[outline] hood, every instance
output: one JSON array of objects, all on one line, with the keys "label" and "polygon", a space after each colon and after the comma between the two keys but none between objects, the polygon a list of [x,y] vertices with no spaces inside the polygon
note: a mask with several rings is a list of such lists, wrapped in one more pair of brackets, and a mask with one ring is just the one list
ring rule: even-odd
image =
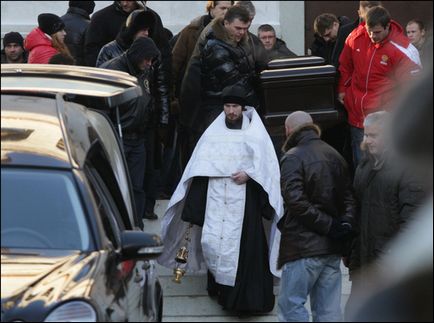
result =
[{"label": "hood", "polygon": [[291,149],[292,148],[297,146],[298,144],[305,136],[302,132],[306,132],[309,130],[313,130],[318,136],[319,137],[321,136],[321,132],[320,127],[314,124],[309,124],[307,125],[303,125],[298,128],[287,137],[282,148],[282,152],[285,153]]},{"label": "hood", "polygon": [[27,51],[31,51],[33,49],[38,46],[52,46],[51,40],[41,29],[37,28],[35,28],[28,34],[24,41],[24,47]]},{"label": "hood", "polygon": [[390,31],[388,36],[387,39],[392,41],[403,47],[407,48],[410,44],[410,40],[408,38],[405,34],[403,29],[400,24],[393,20],[391,20],[390,25]]},{"label": "hood", "polygon": [[87,254],[76,251],[62,250],[47,250],[11,249],[2,248],[1,261],[1,296],[2,302],[14,300],[21,305],[19,306],[24,306],[36,300],[44,300],[47,304],[68,298],[81,297],[85,296],[88,291],[94,266],[98,258],[97,252]]},{"label": "hood", "polygon": [[[212,38],[211,34],[217,39],[231,45],[231,46],[236,47],[238,44],[230,38],[230,36],[227,30],[224,26],[223,22],[223,18],[217,18],[213,20],[210,22],[211,28],[208,33],[207,38]],[[246,33],[239,43],[242,45],[248,45],[248,33]]]}]

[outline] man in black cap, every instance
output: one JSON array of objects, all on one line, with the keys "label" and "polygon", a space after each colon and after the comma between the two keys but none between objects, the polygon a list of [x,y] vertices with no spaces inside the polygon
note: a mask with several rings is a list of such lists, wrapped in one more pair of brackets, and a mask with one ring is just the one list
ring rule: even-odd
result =
[{"label": "man in black cap", "polygon": [[153,26],[155,25],[156,17],[151,11],[145,11],[141,9],[137,9],[130,14],[125,24],[115,39],[102,47],[98,55],[96,63],[97,68],[107,61],[111,59],[119,56],[125,52],[131,45],[136,38],[141,37],[151,37],[153,40],[154,33]]},{"label": "man in black cap", "polygon": [[5,35],[3,41],[3,49],[1,52],[1,64],[12,63],[27,63],[27,55],[24,49],[23,44],[23,38],[20,33],[16,32],[10,32]]},{"label": "man in black cap", "polygon": [[69,7],[67,13],[61,17],[61,18],[65,24],[66,37],[65,38],[65,43],[68,47],[77,65],[85,65],[84,56],[84,43],[86,30],[90,22],[90,16],[93,12],[95,7],[95,1],[69,1]]},{"label": "man in black cap", "polygon": [[[239,85],[225,87],[222,92],[222,104],[224,110],[205,131],[199,140],[187,165],[181,180],[171,199],[163,221],[163,238],[166,248],[159,260],[160,264],[170,268],[175,265],[173,259],[178,249],[184,242],[182,238],[189,223],[194,225],[190,231],[188,263],[182,268],[191,272],[208,268],[208,293],[217,297],[224,309],[242,314],[272,311],[274,303],[272,270],[277,261],[268,250],[263,218],[277,221],[283,212],[278,161],[270,138],[258,114],[253,107],[246,106],[246,90]],[[271,242],[275,241],[275,235],[271,233]]]},{"label": "man in black cap", "polygon": [[[103,64],[100,68],[104,68],[126,72],[137,78],[143,92],[142,96],[127,103],[120,106],[120,117],[122,129],[122,141],[132,183],[134,194],[137,213],[139,217],[144,214],[145,200],[145,194],[143,185],[146,167],[146,160],[151,158],[148,155],[149,151],[145,149],[146,142],[149,138],[150,127],[153,114],[154,106],[152,94],[153,93],[152,78],[154,77],[153,68],[153,64],[160,55],[159,51],[152,39],[148,38],[139,37],[133,43],[129,49],[123,54]],[[113,122],[116,118],[112,116]]]}]

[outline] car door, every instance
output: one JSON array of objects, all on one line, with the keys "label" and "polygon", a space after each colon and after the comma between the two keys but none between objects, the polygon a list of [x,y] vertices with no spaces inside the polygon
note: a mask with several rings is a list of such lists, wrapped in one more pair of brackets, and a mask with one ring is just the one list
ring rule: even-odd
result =
[{"label": "car door", "polygon": [[[129,321],[146,321],[144,312],[146,301],[146,270],[149,265],[147,261],[137,260],[128,260],[126,261],[118,261],[116,274],[110,278],[122,283],[122,291],[118,285],[118,300],[124,307],[119,311],[125,314],[125,319]],[[92,188],[98,196],[100,202],[99,209],[102,223],[107,236],[116,251],[120,255],[121,232],[126,228],[113,197],[109,191],[104,181],[96,168],[90,166],[87,171]],[[109,286],[117,286],[116,282],[107,282]]]}]

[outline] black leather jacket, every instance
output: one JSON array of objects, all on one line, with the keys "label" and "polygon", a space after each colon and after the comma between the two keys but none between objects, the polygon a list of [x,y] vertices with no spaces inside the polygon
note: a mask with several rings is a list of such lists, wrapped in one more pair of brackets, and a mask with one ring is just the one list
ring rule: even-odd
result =
[{"label": "black leather jacket", "polygon": [[221,104],[221,93],[226,86],[238,84],[244,88],[247,94],[247,101],[249,106],[258,106],[258,100],[253,87],[255,80],[255,66],[251,63],[255,61],[251,57],[251,53],[248,46],[234,46],[222,40],[217,38],[211,33],[201,55],[202,65],[201,75],[202,79],[202,99],[203,104]]},{"label": "black leather jacket", "polygon": [[75,60],[77,65],[85,65],[84,54],[85,36],[86,30],[90,22],[90,18],[89,14],[86,10],[79,8],[74,7],[70,7],[65,15],[64,14],[61,18],[65,24],[65,28],[66,34],[65,39],[65,43],[70,51]]},{"label": "black leather jacket", "polygon": [[281,160],[281,184],[285,205],[285,215],[277,225],[282,234],[278,263],[279,268],[287,262],[308,257],[331,254],[342,254],[344,245],[340,242],[330,239],[327,235],[334,219],[354,224],[355,201],[353,197],[351,181],[346,163],[342,157],[330,146],[321,140],[319,136],[320,130],[315,126],[305,126],[294,133],[287,141],[284,147],[285,153]]}]

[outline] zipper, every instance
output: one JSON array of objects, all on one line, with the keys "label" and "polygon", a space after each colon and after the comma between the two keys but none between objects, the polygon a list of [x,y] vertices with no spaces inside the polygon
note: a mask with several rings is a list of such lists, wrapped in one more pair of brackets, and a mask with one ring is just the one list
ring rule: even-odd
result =
[{"label": "zipper", "polygon": [[368,82],[371,69],[373,60],[377,49],[375,46],[370,62],[368,69],[368,71],[366,79],[365,89],[365,93],[362,97],[361,100],[361,111],[363,115],[364,119],[366,117],[364,112],[363,105],[364,98],[367,96],[368,92]]}]

